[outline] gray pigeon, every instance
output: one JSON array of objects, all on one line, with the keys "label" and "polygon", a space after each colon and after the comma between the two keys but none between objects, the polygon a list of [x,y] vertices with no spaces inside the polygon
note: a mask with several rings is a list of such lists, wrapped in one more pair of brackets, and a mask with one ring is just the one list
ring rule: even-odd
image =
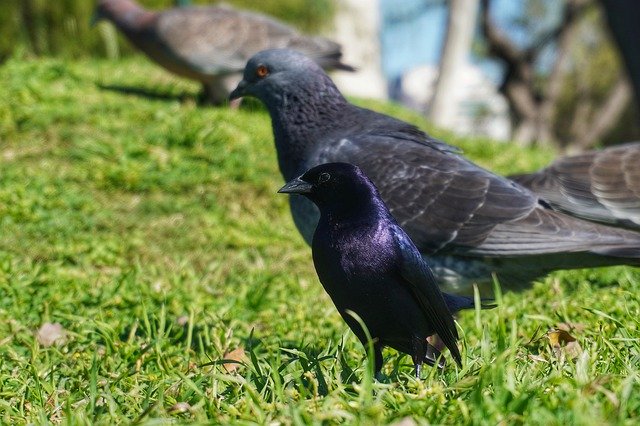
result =
[{"label": "gray pigeon", "polygon": [[556,208],[572,215],[598,222],[607,223],[626,228],[640,230],[640,141],[611,147],[600,151],[592,151],[577,155],[561,157],[545,168],[533,173],[509,176],[514,180],[533,191]]},{"label": "gray pigeon", "polygon": [[106,19],[112,22],[132,43],[152,60],[171,72],[184,77],[202,82],[205,100],[214,104],[220,104],[226,101],[230,89],[237,83],[237,79],[232,82],[227,81],[234,75],[238,76],[242,71],[247,60],[258,51],[268,48],[289,48],[298,50],[313,58],[323,67],[329,69],[354,70],[341,62],[341,45],[324,38],[304,36],[293,29],[269,17],[255,13],[237,10],[227,6],[179,7],[157,12],[146,10],[132,0],[98,0],[93,21]]},{"label": "gray pigeon", "polygon": [[[504,287],[514,289],[525,287],[534,279],[554,270],[620,264],[640,265],[640,233],[599,225],[556,212],[529,190],[506,178],[494,174],[470,162],[454,148],[429,136],[411,124],[350,104],[320,67],[302,54],[290,50],[275,49],[257,53],[246,65],[243,79],[229,97],[255,96],[265,104],[271,116],[280,170],[287,182],[315,165],[331,162],[345,162],[357,165],[371,178],[391,212],[435,270],[440,282],[450,291],[467,292],[471,283],[490,286],[494,272]],[[306,241],[310,243],[319,215],[313,204],[302,197],[292,197],[290,201],[293,219]]]}]

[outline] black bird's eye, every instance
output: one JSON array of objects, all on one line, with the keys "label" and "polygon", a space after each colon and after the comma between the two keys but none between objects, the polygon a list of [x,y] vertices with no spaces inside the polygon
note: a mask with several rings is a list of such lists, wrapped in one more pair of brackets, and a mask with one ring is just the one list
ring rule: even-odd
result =
[{"label": "black bird's eye", "polygon": [[256,69],[256,75],[258,78],[262,78],[266,77],[269,73],[269,69],[264,65],[259,65]]},{"label": "black bird's eye", "polygon": [[318,182],[321,183],[327,182],[331,177],[329,173],[324,172],[320,174],[318,178]]}]

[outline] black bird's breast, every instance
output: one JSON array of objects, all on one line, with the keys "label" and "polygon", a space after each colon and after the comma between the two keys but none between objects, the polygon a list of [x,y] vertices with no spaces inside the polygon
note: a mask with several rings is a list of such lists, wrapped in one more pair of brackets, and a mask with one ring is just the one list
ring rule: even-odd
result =
[{"label": "black bird's breast", "polygon": [[321,283],[343,318],[358,337],[363,340],[362,331],[358,323],[348,311],[353,311],[362,319],[372,337],[390,346],[402,349],[413,335],[425,337],[433,333],[430,326],[427,322],[414,296],[402,281],[398,267],[398,252],[392,235],[388,227],[375,225],[363,227],[353,226],[334,227],[321,220],[315,233],[312,246],[314,263]]},{"label": "black bird's breast", "polygon": [[328,224],[321,220],[314,236],[312,245],[314,261],[319,276],[328,293],[359,295],[368,291],[368,287],[372,286],[384,276],[389,276],[395,272],[394,266],[395,248],[392,234],[382,226],[361,226],[349,224],[336,225]]}]

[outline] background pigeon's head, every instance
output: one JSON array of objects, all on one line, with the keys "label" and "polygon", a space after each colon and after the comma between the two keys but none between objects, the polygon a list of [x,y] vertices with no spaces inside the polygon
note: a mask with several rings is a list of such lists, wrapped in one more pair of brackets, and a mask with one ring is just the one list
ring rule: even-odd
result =
[{"label": "background pigeon's head", "polygon": [[95,0],[95,6],[94,13],[91,19],[91,25],[95,24],[103,20],[110,20],[112,21],[119,17],[123,17],[124,15],[132,10],[138,10],[139,6],[132,0]]},{"label": "background pigeon's head", "polygon": [[298,194],[305,196],[314,202],[321,209],[342,210],[354,208],[358,212],[364,207],[370,207],[372,202],[375,204],[382,203],[376,188],[366,175],[357,166],[347,163],[327,163],[312,168],[299,177],[290,181],[277,192],[281,193]]},{"label": "background pigeon's head", "polygon": [[281,96],[284,90],[288,90],[294,87],[302,88],[318,80],[323,81],[328,78],[321,67],[310,58],[296,51],[288,49],[269,49],[257,53],[246,64],[242,80],[229,96],[230,100],[236,99],[245,96],[251,96],[256,97],[268,105],[273,99]]}]

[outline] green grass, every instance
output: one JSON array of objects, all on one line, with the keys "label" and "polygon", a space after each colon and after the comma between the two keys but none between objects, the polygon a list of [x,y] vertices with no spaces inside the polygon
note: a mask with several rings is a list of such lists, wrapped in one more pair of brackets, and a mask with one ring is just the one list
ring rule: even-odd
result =
[{"label": "green grass", "polygon": [[[640,272],[627,268],[556,273],[521,294],[505,293],[498,309],[480,313],[468,312],[460,316],[464,368],[449,367],[443,374],[428,368],[421,381],[412,378],[409,358],[387,350],[383,383],[372,380],[364,351],[337,314],[314,274],[309,249],[294,229],[284,197],[274,194],[283,182],[277,170],[269,118],[256,106],[239,111],[196,107],[197,86],[175,79],[139,58],[120,62],[8,61],[0,70],[0,411],[0,424],[56,423],[85,424],[196,422],[258,424],[339,423],[382,424],[410,417],[418,423],[473,424],[638,424],[640,407]],[[532,169],[547,163],[554,153],[520,149],[483,140],[468,140],[433,131],[434,135],[462,147],[473,160],[502,173]],[[562,323],[569,324],[582,349],[574,358],[555,356],[544,333]],[[60,323],[66,331],[64,340],[45,348],[35,336],[44,323]],[[101,89],[99,85],[142,87],[170,98],[152,99]],[[419,117],[396,106],[360,102],[425,126]],[[222,364],[225,355],[241,347],[245,353],[239,364]]]}]

